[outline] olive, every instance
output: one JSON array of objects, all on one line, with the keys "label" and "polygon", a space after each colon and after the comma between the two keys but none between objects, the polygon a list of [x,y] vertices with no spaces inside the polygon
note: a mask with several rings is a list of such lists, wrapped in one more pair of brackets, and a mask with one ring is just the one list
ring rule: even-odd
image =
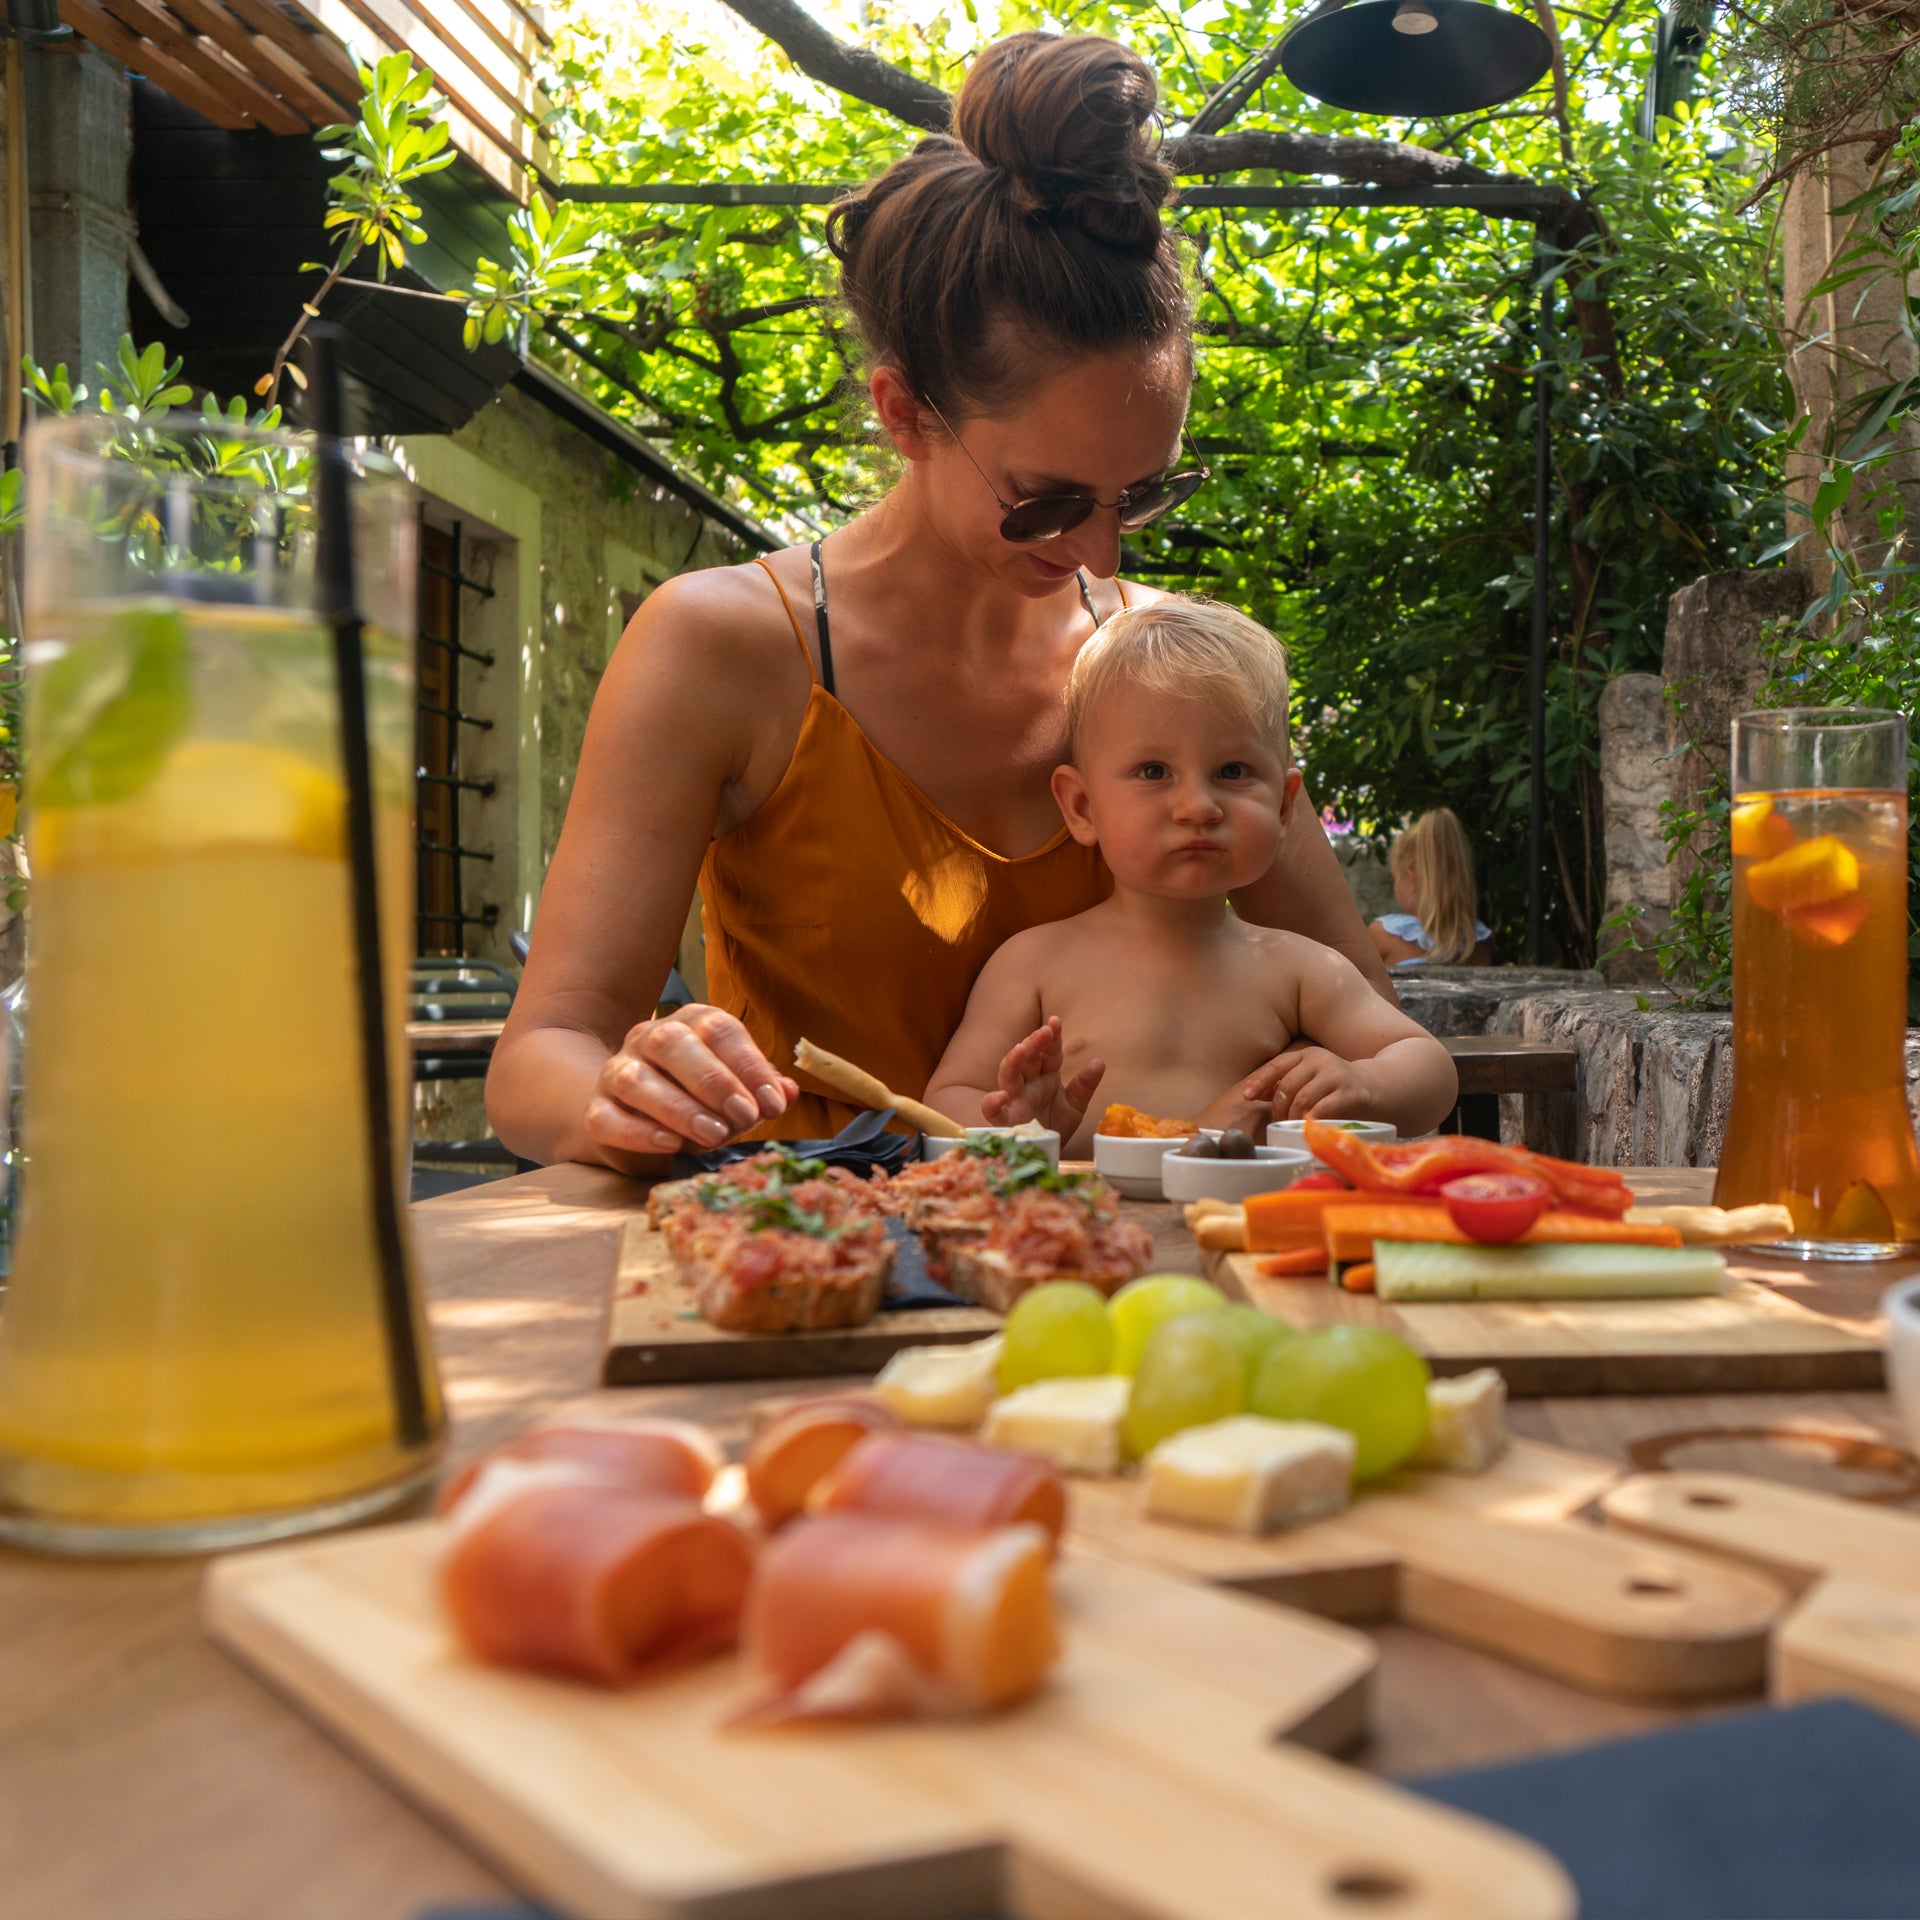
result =
[{"label": "olive", "polygon": [[1221,1157],[1221,1142],[1209,1134],[1198,1134],[1190,1141],[1185,1149],[1186,1158],[1216,1159]]},{"label": "olive", "polygon": [[1219,1158],[1251,1161],[1257,1157],[1254,1143],[1247,1131],[1237,1128],[1224,1130],[1218,1143]]}]

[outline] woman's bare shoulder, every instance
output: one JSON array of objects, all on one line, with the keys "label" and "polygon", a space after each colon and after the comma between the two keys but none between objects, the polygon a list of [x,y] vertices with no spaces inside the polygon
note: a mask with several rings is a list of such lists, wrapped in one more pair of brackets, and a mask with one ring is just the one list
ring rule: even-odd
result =
[{"label": "woman's bare shoulder", "polygon": [[[623,633],[619,651],[683,657],[690,654],[710,665],[739,666],[763,662],[782,652],[797,666],[803,666],[794,626],[768,569],[755,561],[738,565],[707,568],[670,577],[646,597]],[[777,570],[790,556],[784,553],[771,557]]]},{"label": "woman's bare shoulder", "polygon": [[1115,584],[1118,589],[1125,607],[1132,609],[1152,605],[1172,597],[1167,590],[1150,586],[1136,581],[1116,577]]}]

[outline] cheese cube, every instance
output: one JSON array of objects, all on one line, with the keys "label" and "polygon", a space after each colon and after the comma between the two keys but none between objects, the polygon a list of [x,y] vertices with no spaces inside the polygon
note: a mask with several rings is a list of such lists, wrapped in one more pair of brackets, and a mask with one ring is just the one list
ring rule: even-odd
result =
[{"label": "cheese cube", "polygon": [[990,1444],[1039,1456],[1066,1470],[1099,1476],[1118,1474],[1122,1463],[1121,1429],[1133,1382],[1125,1376],[1102,1375],[1051,1379],[1033,1383],[994,1403],[987,1416],[983,1438]]},{"label": "cheese cube", "polygon": [[965,1345],[906,1348],[890,1357],[876,1377],[873,1390],[880,1402],[910,1427],[968,1431],[983,1421],[997,1393],[997,1369],[1003,1340],[997,1335]]},{"label": "cheese cube", "polygon": [[1507,1393],[1505,1380],[1490,1366],[1461,1376],[1431,1380],[1427,1389],[1429,1417],[1428,1433],[1413,1457],[1415,1463],[1478,1473],[1490,1465],[1505,1449],[1508,1438],[1504,1416]]},{"label": "cheese cube", "polygon": [[1145,1509],[1149,1514],[1256,1536],[1340,1510],[1348,1503],[1357,1445],[1351,1432],[1313,1422],[1274,1420],[1247,1414],[1177,1433],[1151,1450],[1146,1459]]}]

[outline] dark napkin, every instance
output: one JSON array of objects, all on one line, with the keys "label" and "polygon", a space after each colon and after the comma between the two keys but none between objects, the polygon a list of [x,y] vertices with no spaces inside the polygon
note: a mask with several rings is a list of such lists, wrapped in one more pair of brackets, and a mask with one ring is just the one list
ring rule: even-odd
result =
[{"label": "dark napkin", "polygon": [[[877,1169],[892,1173],[920,1156],[920,1136],[886,1132],[893,1108],[860,1113],[831,1140],[797,1140],[780,1143],[803,1155],[869,1179]],[[880,1311],[967,1305],[965,1301],[929,1278],[921,1241],[901,1221],[889,1219],[886,1229],[899,1248]],[[716,1172],[762,1151],[770,1143],[741,1141],[698,1156],[675,1156],[672,1178],[685,1178],[704,1172]]]},{"label": "dark napkin", "polygon": [[1581,1920],[1911,1920],[1920,1910],[1920,1735],[1849,1700],[1833,1699],[1791,1709],[1744,1712],[1533,1761],[1407,1781],[1412,1790],[1530,1837],[1556,1855],[1577,1885]]},{"label": "dark napkin", "polygon": [[834,1167],[842,1167],[866,1179],[877,1169],[891,1173],[920,1156],[920,1135],[886,1132],[887,1122],[894,1117],[894,1108],[862,1112],[830,1140],[737,1141],[700,1155],[675,1155],[671,1178],[685,1178],[704,1172],[716,1172],[735,1162],[749,1158],[776,1144]]}]

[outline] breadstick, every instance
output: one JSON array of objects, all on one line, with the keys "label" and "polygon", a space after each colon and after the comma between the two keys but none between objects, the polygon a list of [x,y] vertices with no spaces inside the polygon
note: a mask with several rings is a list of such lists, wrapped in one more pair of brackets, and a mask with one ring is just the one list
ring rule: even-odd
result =
[{"label": "breadstick", "polygon": [[1673,1226],[1686,1244],[1721,1244],[1764,1243],[1790,1237],[1795,1229],[1788,1207],[1777,1203],[1759,1203],[1731,1210],[1695,1205],[1634,1206],[1625,1217],[1632,1224]]},{"label": "breadstick", "polygon": [[921,1132],[944,1136],[963,1134],[966,1129],[947,1116],[917,1100],[896,1094],[871,1074],[802,1038],[795,1046],[794,1069],[856,1105],[877,1110],[893,1107],[899,1118]]},{"label": "breadstick", "polygon": [[1246,1247],[1246,1216],[1243,1208],[1214,1201],[1193,1202],[1186,1210],[1186,1220],[1197,1246],[1203,1250],[1244,1251]]}]

